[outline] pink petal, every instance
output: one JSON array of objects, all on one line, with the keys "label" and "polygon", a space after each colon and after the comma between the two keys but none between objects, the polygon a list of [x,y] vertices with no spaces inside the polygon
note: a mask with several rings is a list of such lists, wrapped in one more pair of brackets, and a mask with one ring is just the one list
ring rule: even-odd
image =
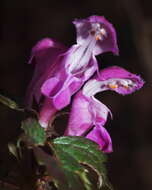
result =
[{"label": "pink petal", "polygon": [[89,106],[89,101],[83,96],[81,92],[79,92],[74,98],[71,111],[68,125],[67,129],[65,133],[65,135],[74,136],[81,136],[85,131],[89,130],[92,126],[93,121],[92,118],[92,114],[90,113]]},{"label": "pink petal", "polygon": [[64,135],[77,136],[85,135],[83,134],[85,133],[95,125],[100,124],[100,125],[104,125],[105,124],[107,120],[108,114],[110,111],[106,106],[94,98],[90,97],[90,98],[83,95],[81,91],[74,97],[74,98],[70,115],[67,129]]},{"label": "pink petal", "polygon": [[112,152],[112,141],[110,136],[108,132],[103,126],[98,126],[97,124],[97,126],[92,129],[94,130],[90,130],[92,131],[85,137],[95,142],[99,145],[100,149],[105,152],[108,153]]},{"label": "pink petal", "polygon": [[[94,15],[96,16],[91,16],[85,19],[76,19],[73,23],[75,24],[77,31],[77,43],[82,45],[84,43],[89,39],[91,33],[92,35],[92,37],[103,37],[102,40],[97,40],[96,46],[95,47],[93,51],[94,55],[97,55],[104,52],[108,52],[110,51],[117,55],[119,54],[119,50],[118,50],[116,34],[115,30],[112,24],[108,21],[102,16],[98,16]],[[95,35],[96,34],[98,35]],[[104,35],[101,35],[102,34]]]},{"label": "pink petal", "polygon": [[55,114],[57,111],[51,103],[49,99],[47,98],[46,98],[43,105],[40,110],[39,118],[39,122],[40,124],[43,128],[47,128],[48,125],[51,120],[53,120],[53,118]]},{"label": "pink petal", "polygon": [[143,86],[144,82],[141,77],[132,73],[131,73],[123,68],[116,66],[112,66],[114,67],[109,67],[103,70],[101,70],[99,76],[98,76],[95,78],[99,81],[108,81],[110,79],[114,81],[118,81],[118,84],[115,86],[111,86],[111,89],[109,84],[109,88],[107,88],[107,89],[115,91],[118,93],[123,94],[123,95],[132,93],[137,90],[138,90]]},{"label": "pink petal", "polygon": [[45,38],[37,43],[32,50],[32,54],[29,63],[35,63],[35,69],[34,74],[29,86],[28,87],[26,95],[26,100],[29,107],[32,105],[33,98],[36,94],[36,98],[38,102],[41,96],[40,88],[42,84],[46,78],[45,73],[55,62],[56,58],[62,53],[66,51],[66,49],[63,45],[59,43],[54,40],[47,38]]}]

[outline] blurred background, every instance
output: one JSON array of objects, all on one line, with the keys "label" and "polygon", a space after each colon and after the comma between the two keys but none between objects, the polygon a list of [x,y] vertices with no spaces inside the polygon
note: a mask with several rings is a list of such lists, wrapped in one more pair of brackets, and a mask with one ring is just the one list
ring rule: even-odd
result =
[{"label": "blurred background", "polygon": [[[140,74],[146,82],[143,88],[139,91],[133,94],[124,97],[113,92],[104,92],[96,96],[112,110],[113,116],[113,120],[109,120],[106,125],[107,129],[110,133],[113,140],[114,153],[109,154],[109,159],[107,165],[110,180],[113,185],[115,190],[136,190],[152,190],[152,129],[151,125],[152,115],[152,58],[152,16],[150,0],[88,0],[66,1],[58,0],[54,1],[48,0],[28,0],[24,1],[18,0],[1,0],[0,5],[0,89],[11,97],[18,99],[17,97],[24,98],[27,86],[32,76],[33,67],[27,64],[30,54],[31,49],[37,41],[45,37],[49,37],[54,38],[70,47],[76,40],[76,35],[74,27],[71,22],[76,18],[84,18],[94,14],[103,15],[113,24],[117,31],[118,43],[120,50],[120,56],[113,56],[110,52],[97,57],[101,68],[113,65],[119,65],[129,70],[134,73]],[[0,168],[7,159],[7,143],[16,137],[20,123],[20,119],[17,113],[8,109],[0,104],[0,131],[2,135],[0,138]]]}]

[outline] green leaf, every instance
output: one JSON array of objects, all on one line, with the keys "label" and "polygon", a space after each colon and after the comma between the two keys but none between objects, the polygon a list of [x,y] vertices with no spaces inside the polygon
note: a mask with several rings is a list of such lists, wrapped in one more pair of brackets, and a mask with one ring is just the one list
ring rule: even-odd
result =
[{"label": "green leaf", "polygon": [[24,109],[19,107],[17,103],[9,98],[4,96],[0,94],[0,103],[4,104],[5,105],[12,109],[19,111],[24,111]]},{"label": "green leaf", "polygon": [[32,118],[28,118],[28,119],[22,122],[22,126],[21,127],[24,131],[25,132],[25,136],[24,136],[21,138],[25,140],[24,141],[30,142],[31,144],[38,145],[44,145],[44,144],[46,140],[46,135],[44,130],[40,125],[36,119]]},{"label": "green leaf", "polygon": [[[89,184],[89,179],[87,179],[87,172],[85,168],[79,164],[75,158],[63,150],[59,147],[56,147],[55,153],[59,162],[60,166],[64,172],[67,179],[68,187],[65,189],[71,190],[75,190],[79,189],[84,190],[91,190],[92,188],[92,186],[90,182]],[[57,187],[62,190],[63,189],[62,185],[58,180]],[[84,179],[86,183],[83,183]]]},{"label": "green leaf", "polygon": [[62,164],[63,169],[64,168],[65,172],[70,172],[70,175],[67,174],[67,177],[70,184],[71,182],[71,176],[73,176],[77,175],[83,182],[85,189],[89,190],[92,189],[91,185],[92,185],[88,177],[89,172],[87,169],[87,167],[91,169],[95,172],[98,177],[98,182],[97,187],[99,190],[102,186],[107,185],[108,187],[108,183],[107,181],[105,165],[106,157],[104,153],[100,150],[97,144],[85,138],[81,137],[61,137],[54,140],[53,141],[53,147],[55,154]]},{"label": "green leaf", "polygon": [[[69,155],[68,155],[61,150],[59,153],[59,155],[63,158],[64,164],[62,164],[60,160],[57,158],[45,152],[44,151],[44,150],[39,147],[34,147],[33,149],[37,162],[41,165],[45,165],[46,167],[47,175],[49,175],[57,188],[61,190],[75,190],[79,189],[84,190],[83,184],[81,183],[78,175],[73,173],[73,171],[78,171],[76,172],[82,173],[83,172],[83,168]],[[71,167],[69,167],[69,163]],[[84,178],[86,177],[84,176],[83,176]],[[92,189],[87,189],[90,190]],[[69,168],[71,169],[68,169]]]}]

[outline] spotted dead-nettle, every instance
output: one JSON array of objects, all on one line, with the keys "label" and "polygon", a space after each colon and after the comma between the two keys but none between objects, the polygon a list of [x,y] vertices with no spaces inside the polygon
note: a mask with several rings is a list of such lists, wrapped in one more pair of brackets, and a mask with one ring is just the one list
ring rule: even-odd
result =
[{"label": "spotted dead-nettle", "polygon": [[79,19],[74,21],[73,24],[75,25],[77,32],[77,43],[69,48],[68,48],[52,39],[47,38],[43,39],[39,42],[36,45],[32,50],[32,54],[29,63],[35,64],[35,70],[34,75],[30,84],[28,88],[27,95],[27,102],[29,107],[31,107],[34,99],[40,106],[39,121],[42,127],[46,128],[48,126],[48,122],[51,121],[55,113],[63,108],[69,104],[71,100],[71,96],[75,93],[81,88],[85,81],[89,79],[98,69],[98,65],[95,56],[102,53],[110,51],[114,53],[114,54],[118,54],[118,50],[115,31],[113,27],[104,17],[100,16],[92,16],[85,19]]},{"label": "spotted dead-nettle", "polygon": [[73,102],[69,120],[69,123],[65,133],[65,135],[76,136],[84,136],[94,141],[99,144],[101,150],[105,152],[112,152],[112,142],[110,136],[104,126],[107,120],[108,114],[112,112],[108,109],[105,105],[99,101],[94,97],[96,93],[101,92],[107,90],[111,90],[123,95],[129,94],[141,88],[144,83],[142,79],[138,76],[129,72],[122,68],[117,66],[113,66],[100,71],[96,76],[88,81],[84,86],[76,95]]}]

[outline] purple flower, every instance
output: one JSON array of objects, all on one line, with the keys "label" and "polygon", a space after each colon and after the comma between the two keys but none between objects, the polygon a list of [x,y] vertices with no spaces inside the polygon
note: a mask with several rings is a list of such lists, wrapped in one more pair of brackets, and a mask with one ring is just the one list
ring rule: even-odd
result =
[{"label": "purple flower", "polygon": [[64,135],[69,136],[84,136],[94,141],[99,144],[101,149],[106,152],[111,152],[112,150],[112,142],[110,137],[108,133],[104,127],[103,127],[107,120],[108,114],[110,111],[107,107],[92,96],[92,97],[86,96],[88,95],[83,94],[83,90],[78,92],[76,96],[75,96],[72,104],[72,108],[67,129]]},{"label": "purple flower", "polygon": [[[95,56],[104,52],[110,51],[114,53],[114,54],[118,54],[118,49],[116,39],[116,35],[115,31],[113,27],[104,17],[98,16],[92,16],[85,19],[76,20],[73,22],[76,28],[77,32],[77,43],[68,49],[62,45],[55,41],[50,39],[45,39],[41,41],[33,48],[30,63],[36,63],[35,72],[27,93],[28,105],[31,106],[34,98],[38,104],[42,103],[39,120],[42,127],[47,127],[49,120],[51,120],[56,111],[60,110],[69,104],[71,100],[71,96],[75,93],[81,88],[85,81],[89,79],[98,69],[98,65]],[[42,94],[43,96],[43,101],[42,98]]]},{"label": "purple flower", "polygon": [[50,74],[51,69],[54,68],[54,65],[59,67],[58,64],[56,64],[58,56],[66,52],[67,50],[67,48],[63,45],[52,39],[46,38],[44,38],[44,39],[38,42],[33,48],[31,53],[31,57],[29,61],[29,64],[35,64],[35,69],[32,80],[31,81],[28,87],[27,92],[26,98],[28,106],[31,107],[34,99],[37,103],[39,103],[42,95],[41,91],[41,87],[45,80],[47,80]]},{"label": "purple flower", "polygon": [[39,117],[40,121],[43,127],[44,126],[49,122],[49,119],[53,119],[53,117],[57,110],[56,109],[52,104],[52,103],[49,98],[45,97],[42,101],[42,92],[41,88],[43,84],[48,78],[52,76],[54,70],[56,70],[61,68],[60,61],[59,62],[60,57],[58,57],[67,51],[67,49],[65,46],[58,42],[52,39],[46,38],[37,43],[32,50],[32,54],[30,60],[29,59],[29,64],[35,64],[35,69],[33,77],[28,87],[26,95],[26,102],[28,107],[32,107],[33,101],[34,101],[38,104],[42,103],[42,107],[40,104],[40,109],[41,109]]},{"label": "purple flower", "polygon": [[100,102],[94,97],[96,93],[101,92],[107,90],[111,90],[123,95],[132,93],[136,90],[140,89],[144,83],[142,79],[138,76],[129,72],[122,68],[115,66],[113,66],[100,71],[100,73],[90,80],[85,84],[81,91],[79,91],[75,97],[73,103],[68,126],[65,135],[76,136],[85,136],[99,144],[100,148],[105,152],[112,152],[112,142],[110,137],[108,133],[104,127],[103,127],[107,120],[108,114],[110,111],[105,105]]}]

